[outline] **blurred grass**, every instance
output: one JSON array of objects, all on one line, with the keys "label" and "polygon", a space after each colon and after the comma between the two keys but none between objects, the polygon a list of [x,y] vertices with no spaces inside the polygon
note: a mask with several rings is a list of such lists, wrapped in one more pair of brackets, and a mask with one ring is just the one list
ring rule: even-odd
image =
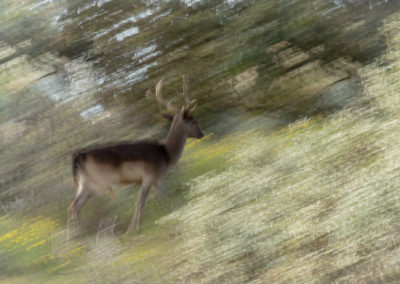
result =
[{"label": "blurred grass", "polygon": [[[179,166],[167,179],[166,188],[173,188],[171,199],[174,209],[162,209],[163,204],[152,198],[145,210],[144,222],[141,232],[134,236],[117,236],[98,227],[80,240],[65,241],[66,228],[49,217],[24,218],[5,215],[0,220],[0,243],[3,257],[2,271],[11,276],[4,278],[3,283],[44,282],[68,283],[73,280],[78,283],[96,282],[115,283],[132,280],[141,283],[327,283],[335,281],[344,282],[394,282],[400,278],[400,230],[400,193],[399,188],[400,152],[397,141],[400,130],[400,119],[398,90],[399,86],[394,80],[400,70],[391,65],[383,68],[372,64],[361,70],[366,95],[373,101],[369,106],[343,110],[328,117],[315,117],[304,119],[272,132],[258,125],[221,137],[210,134],[203,139],[189,141]],[[14,277],[16,271],[36,271],[36,276],[31,275]],[[127,204],[121,204],[127,220],[132,211]],[[398,53],[390,53],[387,60],[393,62]],[[377,82],[384,85],[377,89]]]},{"label": "blurred grass", "polygon": [[[282,283],[396,283],[400,278],[400,152],[399,147],[400,119],[399,14],[385,19],[384,30],[388,47],[388,53],[358,70],[363,87],[362,102],[328,115],[303,118],[273,131],[261,113],[250,123],[237,123],[234,131],[221,137],[211,133],[201,140],[189,140],[179,165],[166,177],[165,187],[170,194],[169,205],[152,196],[145,208],[142,228],[138,234],[130,236],[123,235],[136,203],[137,188],[121,187],[113,200],[103,197],[94,199],[83,209],[81,219],[82,235],[69,240],[69,229],[66,225],[66,209],[72,198],[72,184],[66,150],[90,141],[99,141],[99,137],[142,137],[143,133],[125,134],[136,127],[104,127],[100,135],[90,122],[81,122],[81,128],[76,127],[77,121],[68,118],[80,116],[73,103],[61,105],[46,114],[44,98],[27,97],[43,107],[36,114],[24,109],[18,110],[23,115],[32,115],[30,121],[39,116],[35,132],[21,122],[15,121],[3,129],[22,128],[10,142],[2,142],[2,159],[17,160],[18,164],[9,164],[3,173],[8,184],[16,185],[1,192],[0,243],[0,283]],[[61,122],[56,130],[51,127],[52,118]],[[31,153],[32,143],[38,148],[37,152]],[[20,194],[20,199],[11,199],[15,193]],[[1,80],[8,84],[7,77],[2,75]],[[51,118],[40,117],[41,111]]]}]

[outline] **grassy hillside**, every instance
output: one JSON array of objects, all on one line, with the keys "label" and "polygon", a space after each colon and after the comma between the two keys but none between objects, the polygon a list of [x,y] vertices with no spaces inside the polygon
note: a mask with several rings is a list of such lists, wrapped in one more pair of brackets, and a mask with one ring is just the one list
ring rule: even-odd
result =
[{"label": "grassy hillside", "polygon": [[[85,237],[66,241],[68,232],[65,224],[49,216],[31,217],[5,214],[0,220],[1,271],[3,283],[40,283],[44,281],[62,283],[85,283],[90,282],[105,283],[271,283],[385,282],[390,283],[400,279],[400,212],[400,152],[397,141],[400,134],[399,84],[395,81],[400,73],[396,61],[400,53],[392,52],[384,59],[389,63],[384,68],[372,63],[359,71],[364,83],[364,95],[371,100],[368,106],[347,109],[325,118],[317,117],[301,120],[279,129],[270,131],[262,126],[266,123],[262,115],[253,118],[253,126],[220,137],[210,134],[200,141],[189,141],[179,167],[168,176],[166,186],[171,192],[171,206],[166,206],[153,197],[145,209],[144,224],[139,235],[127,236],[116,232],[115,224],[119,222],[108,215],[98,227]],[[87,223],[90,214],[85,212],[82,219]],[[116,200],[127,193],[123,190],[117,194]]]},{"label": "grassy hillside", "polygon": [[[106,17],[104,33],[98,35],[96,48],[104,52],[102,61],[83,60],[73,47],[68,60],[49,53],[39,59],[56,61],[65,68],[52,77],[46,72],[38,72],[29,58],[5,49],[6,43],[0,43],[0,55],[7,52],[18,58],[0,66],[0,152],[2,163],[0,167],[0,283],[398,283],[400,279],[400,67],[400,13],[390,14],[386,5],[381,25],[373,24],[375,34],[359,49],[349,39],[357,33],[359,27],[372,25],[368,20],[352,23],[343,34],[322,24],[325,18],[333,23],[339,19],[347,20],[355,6],[332,14],[319,14],[318,21],[307,18],[314,5],[296,0],[292,7],[284,1],[241,2],[236,6],[223,0],[216,10],[210,1],[205,1],[204,8],[186,7],[180,1],[175,14],[169,10],[173,5],[153,10],[137,3],[137,18],[119,18],[120,26]],[[168,200],[160,199],[152,193],[144,209],[143,224],[138,234],[126,235],[125,231],[135,207],[138,186],[122,186],[115,189],[115,197],[95,196],[82,210],[78,232],[67,225],[67,209],[74,195],[71,167],[71,152],[88,144],[138,139],[145,137],[161,138],[168,127],[160,122],[158,109],[143,98],[144,91],[165,70],[170,80],[165,93],[171,98],[180,87],[181,69],[174,69],[176,64],[185,69],[202,61],[210,76],[194,76],[193,88],[200,99],[197,117],[207,136],[200,140],[189,140],[179,164],[165,177],[164,185],[169,196]],[[156,29],[143,29],[142,36],[149,40],[154,32],[168,43],[162,24],[176,22],[168,27],[169,36],[180,38],[180,32],[190,34],[186,40],[192,44],[176,42],[176,49],[165,43],[161,51],[146,49],[136,53],[136,60],[158,60],[161,69],[140,73],[139,89],[133,91],[127,74],[135,75],[138,67],[125,58],[123,54],[136,39],[129,36],[118,50],[105,35],[114,38],[115,32],[109,26],[119,29],[124,25],[140,23],[142,28],[150,21],[159,21]],[[80,7],[81,2],[71,2],[66,18],[65,41],[81,27],[67,17],[84,17],[93,10],[108,11],[110,16],[124,14],[126,2],[121,0],[117,6],[107,1]],[[281,12],[272,23],[262,12],[275,12],[275,5],[301,16],[295,17]],[[262,35],[287,21],[291,22],[273,40]],[[329,31],[325,38],[303,37],[318,29]],[[206,31],[200,39],[192,30],[204,26]],[[98,97],[96,88],[103,84],[110,88]],[[84,29],[88,34],[97,32],[92,23],[83,22],[94,29]],[[330,7],[330,2],[317,1],[311,4]],[[232,42],[232,53],[224,51],[227,42]],[[235,40],[237,27],[244,41]],[[352,58],[345,57],[348,48],[352,48]],[[200,57],[189,57],[185,50],[189,50]],[[245,16],[249,21],[235,16],[237,12]],[[304,14],[296,13],[297,9],[305,9]],[[96,77],[104,70],[103,80]],[[219,28],[224,39],[217,38]],[[341,88],[349,80],[351,87]],[[145,22],[146,10],[151,16]],[[217,51],[225,54],[218,58]],[[15,28],[6,22],[11,31]]]}]

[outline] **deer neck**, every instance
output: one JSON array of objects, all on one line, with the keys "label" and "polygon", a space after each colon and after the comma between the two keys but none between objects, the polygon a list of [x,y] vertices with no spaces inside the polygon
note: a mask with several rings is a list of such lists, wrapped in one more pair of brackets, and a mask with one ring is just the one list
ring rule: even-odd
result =
[{"label": "deer neck", "polygon": [[177,163],[177,162],[181,156],[187,139],[187,136],[179,119],[180,118],[175,118],[172,124],[169,132],[165,142],[165,146],[167,150],[170,157],[170,166],[172,166]]}]

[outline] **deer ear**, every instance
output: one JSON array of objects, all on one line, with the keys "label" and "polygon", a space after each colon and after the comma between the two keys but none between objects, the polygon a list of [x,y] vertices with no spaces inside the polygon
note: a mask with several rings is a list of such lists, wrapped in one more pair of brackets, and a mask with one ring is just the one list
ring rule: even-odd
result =
[{"label": "deer ear", "polygon": [[172,121],[174,116],[170,114],[166,113],[163,113],[162,116],[167,119],[167,120]]}]

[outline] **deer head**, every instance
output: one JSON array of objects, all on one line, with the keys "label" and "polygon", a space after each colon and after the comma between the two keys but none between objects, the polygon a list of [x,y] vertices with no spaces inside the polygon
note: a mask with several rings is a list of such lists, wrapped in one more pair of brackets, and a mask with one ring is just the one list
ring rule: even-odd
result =
[{"label": "deer head", "polygon": [[184,74],[183,79],[183,91],[181,94],[185,102],[180,110],[173,106],[170,101],[166,101],[162,96],[161,92],[164,78],[163,78],[156,84],[155,91],[155,95],[153,95],[150,89],[147,91],[146,96],[150,98],[155,98],[158,104],[165,107],[168,112],[163,114],[164,117],[169,120],[175,125],[179,125],[181,130],[185,133],[187,137],[194,138],[202,138],[204,135],[200,129],[196,120],[193,115],[193,113],[197,106],[196,104],[196,100],[190,100],[188,96],[188,76]]}]

